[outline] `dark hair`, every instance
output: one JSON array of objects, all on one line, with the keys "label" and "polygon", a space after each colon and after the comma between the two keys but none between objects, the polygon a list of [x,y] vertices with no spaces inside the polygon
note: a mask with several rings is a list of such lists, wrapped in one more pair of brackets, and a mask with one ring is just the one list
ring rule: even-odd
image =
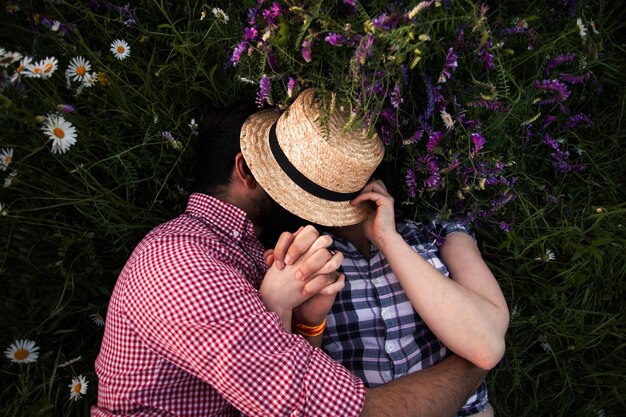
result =
[{"label": "dark hair", "polygon": [[235,157],[240,150],[240,134],[242,126],[248,116],[259,110],[252,102],[238,102],[225,108],[209,110],[207,115],[199,122],[199,132],[195,148],[196,156],[192,191],[199,192],[216,196],[220,194],[225,186],[229,183],[234,164]]}]

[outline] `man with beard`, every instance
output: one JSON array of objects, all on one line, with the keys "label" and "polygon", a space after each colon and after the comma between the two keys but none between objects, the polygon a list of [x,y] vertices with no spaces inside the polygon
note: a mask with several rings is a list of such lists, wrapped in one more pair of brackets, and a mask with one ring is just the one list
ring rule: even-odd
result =
[{"label": "man with beard", "polygon": [[291,333],[292,326],[300,333],[314,334],[320,330],[304,325],[320,305],[326,305],[343,286],[343,277],[335,273],[344,257],[326,249],[332,241],[308,226],[293,233],[283,233],[275,246],[273,266],[268,270],[263,259],[264,249],[258,239],[271,217],[272,204],[266,192],[257,183],[241,153],[239,143],[242,126],[251,113],[250,108],[234,107],[218,113],[203,123],[198,140],[195,193],[191,194],[186,211],[181,216],[153,229],[136,248],[120,275],[109,305],[104,338],[96,366],[99,381],[98,404],[92,408],[92,416],[359,416],[450,416],[485,377],[485,372],[454,355],[431,368],[374,389],[365,389],[363,382],[299,335]]}]

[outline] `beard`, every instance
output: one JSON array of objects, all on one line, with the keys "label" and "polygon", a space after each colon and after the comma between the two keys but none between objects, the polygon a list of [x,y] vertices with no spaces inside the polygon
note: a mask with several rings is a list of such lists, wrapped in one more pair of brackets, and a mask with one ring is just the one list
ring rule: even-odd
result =
[{"label": "beard", "polygon": [[258,240],[267,248],[273,248],[281,234],[286,231],[293,233],[300,227],[310,223],[296,216],[282,207],[277,203],[267,194],[267,204],[263,204],[257,219],[257,223],[260,227],[261,233]]}]

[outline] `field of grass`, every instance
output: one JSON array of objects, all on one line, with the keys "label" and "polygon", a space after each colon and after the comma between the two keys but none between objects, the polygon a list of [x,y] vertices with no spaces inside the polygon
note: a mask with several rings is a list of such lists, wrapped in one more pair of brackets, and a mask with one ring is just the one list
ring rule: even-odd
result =
[{"label": "field of grass", "polygon": [[[337,93],[327,105],[352,105],[368,118],[388,143],[383,174],[405,215],[420,219],[428,213],[472,222],[484,256],[501,284],[511,310],[505,365],[488,376],[491,401],[498,416],[619,417],[626,413],[626,226],[625,43],[626,13],[618,2],[596,0],[496,1],[476,2],[456,0],[433,2],[417,13],[418,1],[306,1],[257,2],[136,1],[131,2],[6,0],[0,10],[0,315],[0,343],[5,353],[0,369],[0,416],[86,416],[96,399],[97,380],[93,367],[103,329],[108,300],[121,267],[146,231],[181,212],[189,192],[196,126],[208,107],[226,105],[242,98],[282,106],[291,100],[290,93],[309,85]],[[446,130],[443,111],[452,116],[454,128]],[[359,49],[370,34],[374,45],[371,50]],[[306,40],[312,40],[311,59],[306,59]],[[252,25],[249,9],[257,7]],[[18,346],[25,339],[35,345]]]}]

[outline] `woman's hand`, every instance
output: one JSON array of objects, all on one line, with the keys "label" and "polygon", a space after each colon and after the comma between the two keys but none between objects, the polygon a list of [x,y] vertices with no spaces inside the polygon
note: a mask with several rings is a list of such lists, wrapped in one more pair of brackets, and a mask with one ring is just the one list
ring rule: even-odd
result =
[{"label": "woman's hand", "polygon": [[376,206],[375,211],[372,212],[364,222],[364,232],[367,238],[380,249],[384,241],[390,237],[397,235],[394,210],[394,199],[388,192],[384,184],[379,180],[375,180],[368,183],[357,197],[351,201],[351,205],[356,205],[366,201],[372,201]]}]

